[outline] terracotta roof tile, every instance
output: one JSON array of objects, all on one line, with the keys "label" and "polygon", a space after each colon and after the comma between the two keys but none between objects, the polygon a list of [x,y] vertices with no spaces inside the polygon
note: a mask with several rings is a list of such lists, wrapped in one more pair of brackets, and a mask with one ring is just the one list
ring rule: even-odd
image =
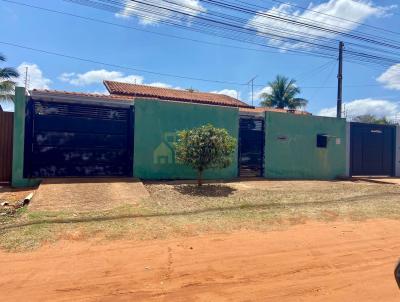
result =
[{"label": "terracotta roof tile", "polygon": [[253,107],[241,101],[226,95],[213,93],[196,92],[191,92],[186,90],[182,90],[165,88],[125,83],[110,81],[104,81],[104,84],[112,96],[113,95],[120,95],[138,97],[153,98],[185,102],[198,103],[216,105],[236,107],[251,108]]}]

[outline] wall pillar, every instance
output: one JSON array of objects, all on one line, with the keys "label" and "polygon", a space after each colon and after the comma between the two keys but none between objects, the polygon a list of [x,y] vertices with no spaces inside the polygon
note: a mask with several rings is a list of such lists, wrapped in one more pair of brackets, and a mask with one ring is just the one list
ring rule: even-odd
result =
[{"label": "wall pillar", "polygon": [[12,174],[12,187],[32,187],[37,186],[40,182],[39,180],[31,179],[27,179],[23,177],[24,157],[25,126],[26,106],[27,99],[25,92],[25,88],[21,87],[15,87],[14,112],[13,139],[13,151]]},{"label": "wall pillar", "polygon": [[351,155],[350,151],[351,145],[351,133],[350,128],[351,130],[351,126],[350,122],[346,122],[346,177],[350,177],[351,176],[350,173]]}]

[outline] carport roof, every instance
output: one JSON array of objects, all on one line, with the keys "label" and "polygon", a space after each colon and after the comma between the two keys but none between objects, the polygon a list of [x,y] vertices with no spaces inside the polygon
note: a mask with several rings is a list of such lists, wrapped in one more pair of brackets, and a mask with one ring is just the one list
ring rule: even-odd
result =
[{"label": "carport roof", "polygon": [[94,93],[71,92],[56,90],[41,90],[35,89],[30,91],[30,95],[34,97],[37,96],[37,97],[42,96],[51,98],[52,97],[56,98],[60,97],[79,98],[87,100],[110,101],[120,101],[125,103],[129,102],[133,102],[133,97],[117,95],[98,94]]}]

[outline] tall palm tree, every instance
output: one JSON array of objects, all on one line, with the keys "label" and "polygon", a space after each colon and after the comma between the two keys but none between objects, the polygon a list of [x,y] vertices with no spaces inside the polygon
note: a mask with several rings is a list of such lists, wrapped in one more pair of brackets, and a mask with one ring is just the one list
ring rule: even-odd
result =
[{"label": "tall palm tree", "polygon": [[299,87],[296,86],[296,82],[294,79],[290,79],[284,76],[277,75],[276,79],[268,84],[271,89],[271,92],[266,92],[261,94],[262,101],[261,105],[265,107],[275,107],[281,109],[287,108],[291,109],[295,109],[306,106],[308,102],[306,99],[296,97],[301,91]]},{"label": "tall palm tree", "polygon": [[[9,67],[3,67],[5,68],[0,68],[0,99],[7,100],[13,100],[14,92],[15,84],[16,83],[12,80],[18,77],[19,77],[19,73],[13,68]],[[0,62],[5,62],[6,60],[7,59],[3,56],[5,55],[0,54]]]}]

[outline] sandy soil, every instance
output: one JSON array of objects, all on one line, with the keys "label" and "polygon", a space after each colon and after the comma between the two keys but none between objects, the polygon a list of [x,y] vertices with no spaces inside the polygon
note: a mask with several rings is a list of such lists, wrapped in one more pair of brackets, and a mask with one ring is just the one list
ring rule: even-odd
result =
[{"label": "sandy soil", "polygon": [[113,241],[109,242],[81,241],[64,241],[29,252],[19,254],[0,252],[0,301],[7,301],[199,301],[400,301],[400,293],[393,278],[393,268],[400,254],[400,223],[394,220],[370,220],[365,222],[309,223],[292,227],[282,231],[260,232],[243,231],[231,234],[217,234],[169,240],[145,241]]},{"label": "sandy soil", "polygon": [[1,186],[0,184],[0,202],[7,202],[11,204],[15,204],[18,201],[22,200],[27,196],[35,190],[31,189],[20,189],[12,188],[8,186]]},{"label": "sandy soil", "polygon": [[79,212],[111,209],[125,204],[136,205],[139,200],[150,197],[142,182],[136,179],[128,178],[96,178],[92,179],[88,178],[71,178],[65,179],[61,178],[59,179],[47,179],[43,180],[35,194],[29,206],[30,210],[43,211],[72,211]]}]

